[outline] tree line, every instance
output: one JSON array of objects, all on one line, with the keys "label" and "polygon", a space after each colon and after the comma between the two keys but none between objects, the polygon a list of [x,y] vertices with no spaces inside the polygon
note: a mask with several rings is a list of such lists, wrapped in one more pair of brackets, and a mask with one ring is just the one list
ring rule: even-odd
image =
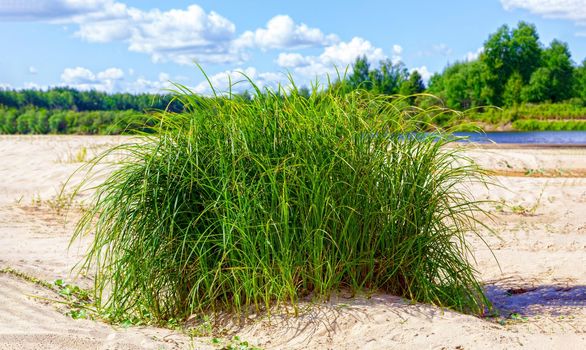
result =
[{"label": "tree line", "polygon": [[82,111],[80,112],[72,110],[51,110],[35,108],[28,108],[20,110],[12,108],[8,109],[0,107],[0,134],[119,134],[141,130],[145,130],[148,124],[148,117],[146,114],[137,112],[132,110],[120,111]]},{"label": "tree line", "polygon": [[7,89],[8,90],[0,89],[0,105],[9,108],[20,110],[32,107],[41,109],[54,110],[91,111],[124,111],[128,110],[141,111],[148,109],[163,109],[168,108],[172,111],[179,111],[183,108],[178,102],[172,100],[172,95],[168,94],[151,94],[143,93],[139,94],[121,93],[110,94],[93,90],[87,91],[80,91],[67,87],[56,87],[51,88],[46,91],[34,89],[13,90]]},{"label": "tree line", "polygon": [[448,107],[461,110],[482,106],[510,107],[524,103],[559,103],[565,101],[586,105],[586,59],[577,66],[572,60],[568,44],[556,39],[546,46],[541,43],[535,25],[520,21],[517,26],[513,28],[503,25],[485,41],[482,51],[477,59],[457,62],[449,65],[441,72],[433,75],[425,88],[418,71],[409,72],[402,63],[380,62],[379,67],[372,70],[366,57],[358,57],[353,65],[353,72],[346,78],[348,86],[353,88],[360,87],[364,89],[386,94],[409,94],[427,92],[441,98]]},{"label": "tree line", "polygon": [[93,90],[89,91],[80,91],[66,87],[56,87],[46,90],[26,89],[20,90],[0,89],[0,134],[117,134],[139,130],[143,130],[147,124],[148,117],[144,112],[150,110],[161,110],[165,109],[175,112],[183,111],[183,105],[178,101],[174,100],[172,94],[138,94],[120,93],[110,94]]}]

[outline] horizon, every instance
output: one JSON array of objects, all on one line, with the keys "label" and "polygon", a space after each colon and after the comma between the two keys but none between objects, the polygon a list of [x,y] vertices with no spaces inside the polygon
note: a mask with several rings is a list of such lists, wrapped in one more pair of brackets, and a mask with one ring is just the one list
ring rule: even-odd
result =
[{"label": "horizon", "polygon": [[586,55],[586,1],[575,0],[561,3],[553,3],[543,0],[489,0],[471,3],[459,0],[440,3],[432,1],[405,2],[390,4],[378,0],[364,6],[351,1],[332,3],[301,1],[294,3],[264,3],[260,0],[244,3],[232,1],[217,3],[210,1],[168,1],[162,6],[154,1],[116,0],[26,0],[0,3],[0,34],[6,54],[0,58],[0,88],[13,89],[69,87],[78,90],[94,90],[109,93],[163,93],[171,81],[189,86],[197,93],[208,93],[209,86],[194,62],[201,64],[214,86],[221,90],[226,88],[229,74],[237,78],[236,72],[243,72],[261,86],[273,87],[286,81],[288,71],[300,86],[334,72],[333,67],[347,67],[359,56],[365,55],[373,67],[382,59],[403,62],[410,71],[417,70],[426,82],[433,73],[440,73],[448,64],[477,58],[486,38],[502,25],[514,26],[522,20],[536,25],[542,45],[547,46],[551,40],[558,39],[568,43],[574,63],[580,63]]}]

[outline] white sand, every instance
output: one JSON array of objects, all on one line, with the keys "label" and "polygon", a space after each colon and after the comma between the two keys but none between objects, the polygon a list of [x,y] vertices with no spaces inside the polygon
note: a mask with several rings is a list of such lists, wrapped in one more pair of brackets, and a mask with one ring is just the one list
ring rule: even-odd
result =
[{"label": "white sand", "polygon": [[[386,295],[376,295],[371,298],[339,299],[311,307],[296,318],[275,316],[270,320],[257,321],[236,331],[241,339],[268,349],[514,349],[586,349],[586,178],[580,177],[586,169],[586,149],[578,148],[565,149],[502,148],[468,150],[469,154],[483,166],[503,174],[525,174],[548,177],[498,176],[501,187],[474,188],[476,196],[502,202],[488,207],[495,214],[495,222],[489,224],[499,236],[485,236],[500,264],[500,269],[489,251],[477,237],[470,237],[475,248],[480,279],[489,283],[489,294],[502,309],[519,313],[523,319],[500,324],[494,321],[460,314],[426,305],[413,305],[399,298]],[[128,139],[109,137],[62,136],[23,137],[0,136],[0,269],[9,267],[50,282],[59,278],[71,281],[70,270],[81,257],[84,241],[67,251],[73,223],[66,223],[50,206],[62,184],[81,163],[75,162],[83,146],[90,152]],[[149,327],[114,328],[101,322],[73,319],[64,315],[62,307],[32,296],[55,299],[54,294],[37,285],[6,274],[0,274],[0,349],[48,349],[221,348],[206,338],[191,339],[177,332]],[[86,286],[92,282],[86,277],[74,282]],[[506,289],[516,294],[507,296]]]}]

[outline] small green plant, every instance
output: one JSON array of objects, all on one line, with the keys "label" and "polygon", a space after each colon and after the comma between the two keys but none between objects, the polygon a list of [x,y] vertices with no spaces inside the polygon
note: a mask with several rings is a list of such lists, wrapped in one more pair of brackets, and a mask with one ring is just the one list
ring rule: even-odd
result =
[{"label": "small green plant", "polygon": [[55,212],[58,215],[62,214],[73,207],[75,194],[71,193],[64,193],[64,186],[62,186],[62,191],[53,198],[45,201],[49,208]]},{"label": "small green plant", "polygon": [[[255,346],[250,344],[248,341],[243,340],[238,336],[234,336],[228,343],[221,347],[222,350],[261,350],[261,348]],[[221,341],[219,341],[218,344],[221,344]],[[213,344],[213,339],[212,342]]]},{"label": "small green plant", "polygon": [[502,213],[507,205],[505,199],[501,198],[500,199],[500,200],[494,203],[495,210]]},{"label": "small green plant", "polygon": [[536,201],[532,206],[528,207],[526,207],[522,205],[517,205],[511,206],[511,209],[513,213],[527,216],[532,216],[536,215],[537,210],[541,204],[541,201],[543,197],[547,184],[542,187],[542,188],[540,193]]},{"label": "small green plant", "polygon": [[84,146],[82,146],[77,152],[75,155],[74,160],[75,162],[79,162],[78,163],[87,161],[86,156],[87,158],[87,148]]},{"label": "small green plant", "polygon": [[[82,203],[76,203],[74,199],[75,199],[75,192],[66,192],[63,184],[59,193],[53,197],[49,199],[42,199],[39,193],[35,194],[31,197],[30,206],[31,207],[39,209],[41,208],[50,210],[51,211],[58,216],[64,215],[68,211],[72,209],[76,209],[82,211],[85,209]],[[15,202],[19,206],[23,205],[23,200],[24,196],[22,196]]]},{"label": "small green plant", "polygon": [[[63,280],[59,279],[52,283],[45,281],[26,273],[14,269],[9,267],[6,267],[0,270],[0,274],[8,274],[44,288],[56,293],[59,299],[47,299],[49,301],[55,302],[66,306],[68,310],[65,314],[75,319],[85,318],[92,319],[98,318],[98,312],[90,296],[90,292],[75,285],[65,283]],[[45,299],[40,297],[35,298]]]},{"label": "small green plant", "polygon": [[190,322],[191,324],[186,329],[186,331],[190,336],[195,337],[201,337],[210,336],[214,333],[213,324],[210,316],[206,315],[201,316]]},{"label": "small green plant", "polygon": [[88,161],[88,149],[84,146],[83,146],[76,151],[77,152],[73,152],[70,148],[67,152],[67,153],[64,158],[59,159],[59,162],[64,163],[83,163]]},{"label": "small green plant", "polygon": [[0,270],[0,274],[5,274],[13,276],[21,279],[28,282],[42,287],[47,289],[54,290],[54,288],[52,284],[48,282],[42,280],[29,274],[19,271],[10,267],[5,267]]},{"label": "small green plant", "polygon": [[[59,279],[54,282],[54,284],[57,288],[58,294],[64,298],[69,308],[68,315],[75,319],[84,318],[94,318],[96,311],[93,305],[92,299],[90,297],[90,292],[75,285],[65,283],[63,280]],[[88,309],[92,311],[90,315]]]},{"label": "small green plant", "polygon": [[537,176],[535,175],[543,176],[545,175],[545,171],[542,169],[535,169],[529,168],[531,169],[525,169],[525,176]]},{"label": "small green plant", "polygon": [[512,212],[516,214],[525,215],[529,214],[529,210],[522,205],[514,205],[510,207]]}]

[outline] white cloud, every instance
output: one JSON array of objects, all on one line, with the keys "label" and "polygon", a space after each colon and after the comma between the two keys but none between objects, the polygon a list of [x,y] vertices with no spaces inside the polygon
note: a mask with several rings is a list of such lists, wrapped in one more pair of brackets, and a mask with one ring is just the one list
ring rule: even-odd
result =
[{"label": "white cloud", "polygon": [[129,40],[129,50],[150,54],[155,62],[173,61],[182,64],[191,64],[195,61],[203,63],[211,62],[216,63],[224,63],[239,62],[244,59],[242,52],[232,44],[235,32],[235,24],[214,12],[206,13],[198,5],[191,5],[185,10],[172,10],[165,12],[154,10],[147,13],[139,13],[132,23],[136,27]]},{"label": "white cloud", "polygon": [[112,19],[108,20],[103,20],[96,22],[92,22],[80,23],[80,28],[73,34],[77,37],[89,42],[101,43],[105,43],[117,40],[129,40],[132,34],[132,31],[125,19]]},{"label": "white cloud", "polygon": [[441,44],[433,45],[432,49],[433,53],[439,54],[444,56],[448,56],[452,54],[453,50],[445,44],[443,43],[439,43]]},{"label": "white cloud", "polygon": [[396,64],[402,61],[402,56],[403,49],[400,45],[396,44],[392,46],[392,56],[391,61],[394,63],[392,64]]},{"label": "white cloud", "polygon": [[127,42],[130,51],[149,54],[154,62],[163,62],[172,61],[180,64],[207,63],[230,63],[243,61],[246,56],[235,43],[235,25],[227,19],[212,11],[207,13],[200,7],[196,5],[189,5],[186,10],[173,9],[166,11],[155,10],[144,11],[121,4],[115,3],[120,8],[114,13],[94,15],[74,20],[79,23],[79,29],[74,35],[91,42],[108,42],[117,40]]},{"label": "white cloud", "polygon": [[12,20],[35,20],[66,25],[73,24],[78,26],[74,33],[76,37],[89,42],[104,43],[115,41],[126,42],[129,50],[150,55],[154,62],[172,62],[189,65],[195,62],[220,64],[241,63],[249,58],[248,49],[259,48],[264,50],[278,48],[285,49],[331,45],[340,40],[333,34],[326,35],[319,29],[310,27],[305,24],[296,24],[289,16],[283,15],[276,16],[269,20],[265,28],[261,28],[238,35],[234,23],[214,11],[206,12],[199,6],[194,4],[184,9],[172,9],[165,11],[157,9],[146,11],[112,0],[6,0],[0,3],[0,18]]},{"label": "white cloud", "polygon": [[[185,77],[173,77],[166,73],[159,73],[157,80],[150,80],[142,76],[140,76],[134,80],[130,81],[125,79],[125,75],[122,69],[114,67],[106,69],[97,73],[92,72],[91,70],[83,67],[75,67],[73,68],[66,68],[61,75],[61,86],[66,86],[82,90],[95,90],[110,93],[119,92],[142,93],[146,92],[153,93],[161,93],[166,89],[170,89],[174,86],[170,81],[184,81]],[[134,75],[134,70],[133,72],[128,75]]]},{"label": "white cloud", "polygon": [[34,82],[25,82],[22,87],[24,89],[44,90],[46,91],[48,88],[48,86],[46,86],[40,85]]},{"label": "white cloud", "polygon": [[349,64],[354,62],[357,56],[366,56],[371,63],[374,63],[386,58],[381,48],[378,48],[371,44],[369,41],[359,37],[355,37],[349,42],[343,42],[325,48],[323,53],[320,56],[321,60],[327,63]]},{"label": "white cloud", "polygon": [[392,50],[393,54],[397,55],[401,55],[403,51],[403,49],[400,45],[396,44],[392,46]]},{"label": "white cloud", "polygon": [[[255,67],[249,67],[245,69],[228,70],[208,77],[217,94],[227,92],[232,84],[232,92],[242,92],[246,90],[253,90],[247,79],[248,76],[260,89],[269,88],[275,91],[280,85],[286,88],[288,87],[288,81],[286,75],[280,73],[268,72],[259,72]],[[200,83],[192,89],[195,93],[208,95],[212,93],[209,82],[206,80]]]},{"label": "white cloud", "polygon": [[276,61],[279,66],[285,68],[294,68],[303,66],[311,64],[311,59],[298,53],[280,53]]},{"label": "white cloud", "polygon": [[38,73],[38,69],[37,71],[36,67],[32,66],[29,66],[28,70],[30,74],[35,75]]},{"label": "white cloud", "polygon": [[90,70],[82,67],[76,67],[74,68],[66,68],[61,76],[61,80],[66,83],[70,83],[74,84],[81,83],[87,83],[95,81],[96,77]]},{"label": "white cloud", "polygon": [[123,78],[124,77],[124,73],[121,69],[117,68],[109,68],[104,71],[97,74],[97,79],[102,80],[119,80]]},{"label": "white cloud", "polygon": [[0,90],[7,90],[12,89],[12,86],[10,84],[4,83],[0,83]]},{"label": "white cloud", "polygon": [[418,52],[419,57],[420,56],[434,56],[438,55],[443,56],[450,56],[453,52],[452,48],[448,47],[445,43],[441,43],[439,44],[434,44],[430,49]]},{"label": "white cloud", "polygon": [[480,47],[474,52],[468,52],[465,57],[465,60],[469,62],[478,59],[480,55],[484,50],[484,47]]},{"label": "white cloud", "polygon": [[163,93],[167,90],[173,88],[173,84],[169,81],[171,76],[165,73],[160,73],[158,79],[159,80],[150,80],[143,77],[140,77],[133,81],[127,83],[122,86],[120,91],[123,91],[133,93],[142,93],[146,92],[151,93]]},{"label": "white cloud", "polygon": [[425,65],[423,66],[414,68],[410,70],[410,72],[417,71],[421,76],[423,81],[426,83],[428,82],[433,73],[429,71],[427,67]]},{"label": "white cloud", "polygon": [[163,11],[156,9],[144,11],[113,0],[8,0],[0,3],[0,18],[12,20],[39,20],[62,25],[77,24],[78,28],[73,35],[89,42],[105,43],[115,41],[126,42],[130,51],[148,54],[156,62],[171,61],[182,64],[191,64],[195,61],[203,63],[231,63],[243,61],[246,57],[235,34],[235,25],[227,19],[212,11],[207,13],[197,5],[189,5],[186,10],[174,9]]},{"label": "white cloud", "polygon": [[118,68],[109,68],[99,73],[95,74],[89,69],[82,67],[76,67],[72,68],[66,68],[61,75],[62,84],[74,88],[81,90],[95,90],[109,92],[119,91],[121,88],[121,81],[123,80],[124,74],[122,70]]},{"label": "white cloud", "polygon": [[570,20],[586,26],[586,1],[582,0],[505,0],[501,0],[501,4],[505,10],[523,9],[535,14],[543,16],[547,18],[554,18]]},{"label": "white cloud", "polygon": [[86,13],[98,11],[113,2],[110,0],[5,0],[0,2],[0,18],[7,20],[59,20]]},{"label": "white cloud", "polygon": [[351,65],[358,56],[366,56],[370,63],[376,65],[380,61],[387,58],[382,49],[376,47],[366,40],[359,37],[355,37],[348,42],[342,42],[326,47],[319,56],[303,56],[297,53],[281,53],[277,59],[277,64],[284,68],[291,69],[295,72],[306,77],[312,78],[318,76],[335,73],[335,66],[343,72],[347,66]]},{"label": "white cloud", "polygon": [[291,17],[284,15],[277,15],[269,20],[265,28],[260,28],[253,32],[250,31],[244,32],[239,41],[242,46],[255,46],[265,50],[271,48],[284,48],[291,49],[307,47],[324,46],[337,43],[339,40],[337,36],[332,34],[326,35],[320,30],[316,28],[309,28],[305,23],[296,24]]}]

